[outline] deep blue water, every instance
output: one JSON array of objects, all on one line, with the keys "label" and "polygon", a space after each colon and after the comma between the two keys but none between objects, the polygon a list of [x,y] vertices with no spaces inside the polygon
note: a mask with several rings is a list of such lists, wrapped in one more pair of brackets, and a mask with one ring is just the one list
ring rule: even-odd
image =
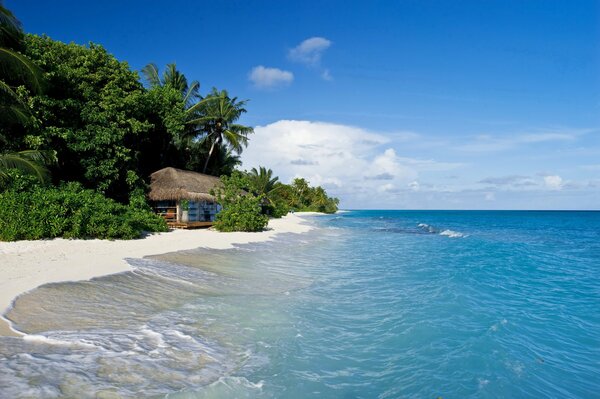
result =
[{"label": "deep blue water", "polygon": [[[41,342],[0,339],[0,389],[12,384],[41,396],[58,398],[65,389],[58,381],[90,394],[108,390],[126,397],[215,398],[220,397],[285,398],[600,398],[600,212],[353,211],[310,218],[319,228],[308,235],[280,237],[274,242],[224,251],[195,250],[144,260],[132,260],[137,272],[81,283],[58,284],[34,291],[11,316],[18,328],[56,340],[89,344],[70,347],[69,351]],[[61,323],[42,322],[46,314],[60,315]],[[34,381],[44,392],[28,383],[43,367],[45,376]],[[98,310],[86,303],[104,303]],[[45,303],[36,311],[31,303]]]}]

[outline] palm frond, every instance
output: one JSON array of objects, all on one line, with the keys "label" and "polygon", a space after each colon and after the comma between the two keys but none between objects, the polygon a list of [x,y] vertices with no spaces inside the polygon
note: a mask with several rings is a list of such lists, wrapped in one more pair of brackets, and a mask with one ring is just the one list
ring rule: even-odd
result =
[{"label": "palm frond", "polygon": [[141,71],[146,81],[151,88],[159,87],[161,86],[161,82],[159,74],[159,70],[156,64],[152,63],[148,63]]},{"label": "palm frond", "polygon": [[0,45],[11,48],[18,48],[23,38],[22,26],[21,24],[11,11],[4,7],[3,2],[0,2]]},{"label": "palm frond", "polygon": [[49,172],[46,166],[49,162],[53,162],[57,159],[55,153],[50,151],[41,151],[30,150],[14,153],[0,154],[0,177],[4,179],[8,177],[6,171],[9,169],[17,169],[25,173],[36,177],[40,182],[44,183],[49,180]]},{"label": "palm frond", "polygon": [[188,88],[184,96],[183,100],[187,107],[186,112],[189,113],[189,109],[193,106],[192,101],[199,98],[200,83],[197,81],[193,81]]},{"label": "palm frond", "polygon": [[31,122],[31,115],[27,107],[12,88],[4,82],[0,80],[0,122],[4,125],[20,124],[25,125]]},{"label": "palm frond", "polygon": [[9,49],[0,47],[0,76],[5,76],[12,80],[23,82],[25,84],[33,91],[36,93],[42,92],[43,80],[41,70],[36,65],[23,55]]},{"label": "palm frond", "polygon": [[17,153],[19,156],[44,165],[49,166],[56,164],[57,160],[56,151],[52,150],[25,150]]},{"label": "palm frond", "polygon": [[246,136],[254,132],[254,130],[252,127],[248,127],[243,125],[235,124],[231,124],[229,127],[230,130],[234,131],[238,134]]},{"label": "palm frond", "polygon": [[0,105],[0,122],[5,126],[9,126],[15,124],[28,125],[31,121],[31,115],[26,108],[23,107],[19,104],[11,104],[7,105]]},{"label": "palm frond", "polygon": [[169,86],[179,91],[184,95],[188,88],[188,84],[187,79],[181,72],[177,70],[175,62],[170,64],[168,64],[163,75],[162,84],[165,86]]},{"label": "palm frond", "polygon": [[13,101],[20,101],[20,100],[16,93],[8,84],[1,80],[0,81],[0,96],[3,97],[8,98]]},{"label": "palm frond", "polygon": [[225,130],[223,133],[223,136],[226,142],[232,150],[239,154],[243,151],[243,148],[248,144],[243,142],[243,137],[237,135],[229,130]]}]

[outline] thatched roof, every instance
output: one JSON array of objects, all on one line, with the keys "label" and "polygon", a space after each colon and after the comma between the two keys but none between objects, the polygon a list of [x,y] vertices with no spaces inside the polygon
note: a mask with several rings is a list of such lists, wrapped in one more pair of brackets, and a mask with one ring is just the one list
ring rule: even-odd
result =
[{"label": "thatched roof", "polygon": [[167,200],[180,200],[185,199],[190,200],[216,202],[215,197],[209,194],[211,190],[222,186],[221,180],[217,177],[212,176],[190,171],[167,167],[151,174],[151,181],[150,186],[149,199],[154,201]]}]

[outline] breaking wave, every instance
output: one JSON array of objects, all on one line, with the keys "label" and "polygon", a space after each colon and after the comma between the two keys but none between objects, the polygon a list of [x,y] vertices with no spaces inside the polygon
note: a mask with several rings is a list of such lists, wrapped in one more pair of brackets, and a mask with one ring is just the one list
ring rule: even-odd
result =
[{"label": "breaking wave", "polygon": [[448,229],[440,230],[430,225],[423,223],[419,223],[417,226],[423,230],[429,233],[433,234],[437,234],[451,238],[464,238],[469,236],[466,234]]}]

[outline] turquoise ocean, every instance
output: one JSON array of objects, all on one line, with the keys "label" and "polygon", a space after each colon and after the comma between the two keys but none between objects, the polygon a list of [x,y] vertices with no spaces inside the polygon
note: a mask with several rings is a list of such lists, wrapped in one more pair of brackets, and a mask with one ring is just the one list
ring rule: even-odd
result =
[{"label": "turquoise ocean", "polygon": [[49,284],[21,296],[7,315],[16,328],[28,334],[25,338],[0,337],[0,398],[375,398],[600,398],[600,212],[450,211],[349,211],[333,215],[306,217],[316,228],[306,235],[281,235],[269,243],[245,245],[229,250],[195,250],[129,260],[135,271],[80,282]]}]

